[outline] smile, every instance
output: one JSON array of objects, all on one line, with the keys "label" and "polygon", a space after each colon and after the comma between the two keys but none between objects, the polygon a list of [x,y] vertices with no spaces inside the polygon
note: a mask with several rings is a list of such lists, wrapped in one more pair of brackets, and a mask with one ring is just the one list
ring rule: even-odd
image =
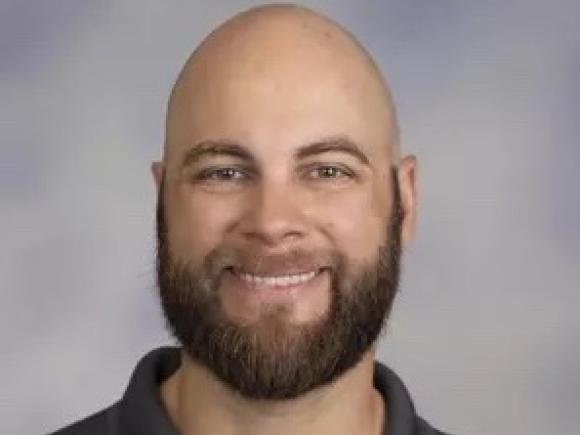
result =
[{"label": "smile", "polygon": [[255,285],[263,285],[275,287],[287,287],[306,283],[314,279],[317,274],[316,270],[315,271],[307,272],[295,274],[291,274],[275,276],[261,276],[243,272],[238,275],[242,280]]}]

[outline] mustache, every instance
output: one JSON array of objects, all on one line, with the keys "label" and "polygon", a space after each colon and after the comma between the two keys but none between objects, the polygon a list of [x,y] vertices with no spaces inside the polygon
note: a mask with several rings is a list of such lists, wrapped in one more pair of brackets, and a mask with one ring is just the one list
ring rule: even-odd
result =
[{"label": "mustache", "polygon": [[314,249],[294,248],[281,252],[269,252],[253,248],[227,247],[218,247],[211,251],[204,260],[204,269],[212,275],[217,276],[226,270],[230,270],[236,273],[249,273],[254,275],[271,276],[323,270],[340,270],[344,262],[342,256],[337,251],[326,249]]},{"label": "mustache", "polygon": [[[228,270],[238,273],[246,273],[262,276],[273,276],[315,271],[328,270],[333,276],[344,270],[348,260],[337,249],[329,248],[314,248],[296,247],[279,249],[275,252],[254,246],[224,245],[218,246],[205,255],[201,263],[195,264],[190,260],[173,258],[170,252],[164,209],[164,200],[160,190],[156,213],[157,257],[157,268],[159,276],[164,276],[168,279],[175,279],[178,270],[187,270],[205,281],[215,283],[224,272]],[[164,264],[169,267],[162,268]]]}]

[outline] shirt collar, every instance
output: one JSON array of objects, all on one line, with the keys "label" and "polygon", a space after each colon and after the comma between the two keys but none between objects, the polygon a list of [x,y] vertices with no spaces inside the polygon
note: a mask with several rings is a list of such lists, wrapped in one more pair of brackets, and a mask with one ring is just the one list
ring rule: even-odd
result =
[{"label": "shirt collar", "polygon": [[[117,418],[121,433],[129,435],[180,435],[169,419],[163,405],[159,391],[160,384],[178,369],[181,359],[180,349],[175,347],[162,347],[149,352],[138,364],[133,373],[128,386],[119,404]],[[403,383],[395,373],[383,364],[375,361],[375,369],[374,380],[375,386],[385,399],[387,420],[384,435],[416,435],[418,418],[408,392]],[[425,432],[426,435],[436,432]]]}]

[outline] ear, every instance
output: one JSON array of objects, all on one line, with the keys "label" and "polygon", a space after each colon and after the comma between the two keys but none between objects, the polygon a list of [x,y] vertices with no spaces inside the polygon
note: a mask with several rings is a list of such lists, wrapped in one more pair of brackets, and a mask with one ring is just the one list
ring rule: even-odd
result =
[{"label": "ear", "polygon": [[165,168],[163,162],[161,161],[154,161],[151,165],[151,171],[156,185],[157,191],[158,192],[159,192],[161,185]]},{"label": "ear", "polygon": [[405,248],[411,240],[415,232],[417,209],[417,160],[414,155],[404,156],[400,162],[397,173],[400,191],[401,205],[404,214],[401,232],[401,237],[402,247]]}]

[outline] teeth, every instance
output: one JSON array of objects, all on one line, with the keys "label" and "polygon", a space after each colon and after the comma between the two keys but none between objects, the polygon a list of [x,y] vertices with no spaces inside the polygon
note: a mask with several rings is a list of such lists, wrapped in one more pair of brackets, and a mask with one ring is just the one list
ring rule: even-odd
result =
[{"label": "teeth", "polygon": [[298,274],[277,276],[259,276],[246,273],[241,273],[240,276],[243,280],[253,284],[262,285],[281,287],[286,287],[288,286],[306,283],[315,277],[316,271]]}]

